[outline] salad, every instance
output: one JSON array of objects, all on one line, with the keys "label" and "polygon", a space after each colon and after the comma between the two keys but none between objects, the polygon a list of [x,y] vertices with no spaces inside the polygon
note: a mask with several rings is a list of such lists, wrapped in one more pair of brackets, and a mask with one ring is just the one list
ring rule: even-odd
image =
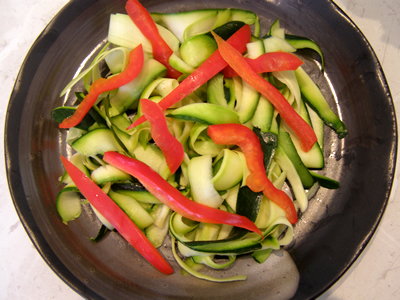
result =
[{"label": "salad", "polygon": [[257,13],[234,8],[199,10],[166,14],[149,12],[136,0],[127,0],[126,14],[111,14],[107,43],[88,67],[72,80],[61,93],[62,97],[78,82],[83,82],[84,90],[75,94],[77,99],[74,105],[54,108],[52,115],[62,130],[68,130],[67,143],[76,153],[68,159],[60,157],[66,170],[59,180],[64,184],[57,197],[57,209],[64,224],[81,217],[82,205],[90,205],[102,225],[93,242],[99,242],[109,230],[116,230],[154,267],[167,275],[175,271],[157,249],[170,234],[173,256],[184,271],[198,278],[216,282],[246,280],[246,274],[218,279],[202,273],[203,268],[224,269],[230,267],[240,255],[249,254],[259,263],[263,263],[272,252],[290,243],[293,238],[293,226],[319,188],[339,188],[339,182],[321,175],[317,171],[324,168],[324,125],[329,126],[341,139],[347,135],[346,126],[331,109],[317,86],[302,67],[303,61],[296,55],[297,49],[308,49],[319,54],[321,73],[324,69],[323,54],[317,44],[308,38],[287,34],[276,19],[265,36],[260,36],[261,26]]}]

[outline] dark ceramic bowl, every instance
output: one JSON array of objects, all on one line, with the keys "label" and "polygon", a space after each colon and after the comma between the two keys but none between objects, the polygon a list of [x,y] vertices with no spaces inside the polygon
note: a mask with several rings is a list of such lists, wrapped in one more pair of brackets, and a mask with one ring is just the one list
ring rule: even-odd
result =
[{"label": "dark ceramic bowl", "polygon": [[[111,233],[102,243],[94,244],[88,240],[97,233],[99,226],[89,209],[67,227],[61,223],[55,207],[55,200],[59,188],[57,180],[62,170],[59,154],[68,155],[64,134],[50,118],[51,109],[71,99],[61,99],[58,95],[80,67],[83,60],[94,55],[93,51],[105,43],[110,13],[124,12],[125,1],[87,0],[71,0],[46,28],[34,44],[25,61],[17,79],[8,107],[5,135],[5,151],[9,185],[18,214],[37,249],[52,269],[71,287],[86,298],[130,299],[135,298],[191,298],[202,299],[223,298],[232,299],[279,298],[290,295],[289,288],[297,276],[296,269],[286,263],[289,269],[283,269],[281,262],[287,261],[286,252],[278,252],[272,260],[255,268],[251,259],[243,256],[229,272],[249,275],[249,280],[245,282],[218,284],[181,276],[168,247],[161,249],[176,271],[173,276],[165,276],[156,271],[146,262],[116,233]],[[330,287],[354,262],[371,238],[382,216],[390,194],[396,158],[397,140],[395,113],[389,89],[381,67],[372,49],[360,31],[333,2],[325,0],[316,1],[202,0],[198,1],[178,0],[171,1],[147,0],[142,2],[150,11],[169,12],[203,8],[234,7],[255,11],[260,16],[263,34],[276,18],[280,17],[281,24],[290,33],[307,36],[318,42],[325,54],[326,70],[324,74],[313,72],[315,78],[331,105],[340,115],[350,131],[345,140],[338,140],[332,130],[326,129],[326,174],[340,181],[342,187],[337,190],[321,190],[311,202],[309,208],[295,227],[295,239],[286,249],[296,264],[301,279],[294,299],[305,299],[318,296]],[[307,69],[317,68],[310,53],[304,53]]]}]

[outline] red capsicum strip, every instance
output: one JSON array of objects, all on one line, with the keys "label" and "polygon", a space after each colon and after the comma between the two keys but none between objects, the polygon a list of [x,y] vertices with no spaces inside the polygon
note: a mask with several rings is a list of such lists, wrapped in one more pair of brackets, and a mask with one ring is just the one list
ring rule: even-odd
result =
[{"label": "red capsicum strip", "polygon": [[87,200],[98,210],[100,214],[104,216],[127,241],[150,263],[161,272],[165,274],[169,274],[173,273],[173,269],[164,258],[151,243],[144,234],[113,200],[106,195],[94,182],[75,166],[64,157],[62,155],[61,158],[66,170],[77,187]]},{"label": "red capsicum strip", "polygon": [[246,217],[207,206],[193,201],[187,198],[178,190],[165,180],[156,172],[147,165],[140,161],[126,156],[116,152],[106,152],[103,157],[104,161],[122,170],[138,179],[147,190],[163,203],[179,214],[189,219],[200,222],[219,224],[226,224],[246,229],[262,235],[261,231],[257,228],[255,224]]},{"label": "red capsicum strip", "polygon": [[150,100],[146,99],[141,99],[140,104],[143,115],[145,115],[151,126],[151,135],[155,143],[162,151],[166,159],[167,164],[170,170],[171,174],[174,174],[183,161],[184,155],[184,150],[183,146],[171,133],[168,128],[165,116],[160,106],[156,103]]},{"label": "red capsicum strip", "polygon": [[[184,98],[189,95],[219,72],[225,68],[228,64],[222,57],[217,49],[212,55],[165,97],[158,103],[163,110],[167,109]],[[250,26],[246,24],[234,33],[227,41],[234,48],[241,53],[246,50],[246,44],[250,41],[251,35],[251,30]],[[141,116],[128,127],[128,130],[142,123],[146,120],[146,116]]]},{"label": "red capsicum strip", "polygon": [[104,78],[100,78],[93,82],[89,89],[89,93],[85,97],[76,110],[73,115],[65,119],[60,123],[59,128],[70,128],[75,126],[79,124],[90,109],[95,103],[100,94],[113,90],[122,86],[135,79],[142,69],[144,60],[142,45],[140,44],[130,52],[129,57],[129,61],[125,69],[118,74],[108,79]]},{"label": "red capsicum strip", "polygon": [[218,125],[210,125],[207,130],[207,133],[216,144],[229,145],[236,145],[240,147],[245,156],[247,166],[248,166],[250,173],[246,179],[246,184],[252,191],[257,192],[263,191],[264,195],[279,206],[285,211],[288,220],[293,224],[297,222],[297,213],[292,201],[285,192],[276,188],[272,183],[267,176],[263,161],[264,156],[259,139],[253,131],[247,127],[241,124],[220,124]]},{"label": "red capsicum strip", "polygon": [[[270,53],[265,53],[254,59],[249,58],[245,58],[246,61],[256,73],[262,73],[278,71],[296,70],[300,66],[303,64],[303,61],[293,54],[285,52],[268,52]],[[225,78],[229,78],[238,75],[232,67],[228,66],[222,71]]]},{"label": "red capsicum strip", "polygon": [[271,84],[249,66],[243,56],[234,48],[213,32],[214,37],[217,42],[219,50],[222,56],[241,78],[254,88],[269,100],[284,120],[293,131],[299,139],[300,143],[302,149],[307,152],[310,150],[317,140],[315,133],[309,124],[303,119],[299,115],[281,93]]},{"label": "red capsicum strip", "polygon": [[161,63],[167,68],[167,77],[173,78],[177,78],[182,74],[178,71],[169,65],[169,57],[173,54],[173,51],[160,35],[156,24],[152,18],[150,13],[141,4],[138,0],[128,0],[125,7],[126,10],[131,19],[143,34],[150,42],[152,46],[152,50],[154,58]]}]

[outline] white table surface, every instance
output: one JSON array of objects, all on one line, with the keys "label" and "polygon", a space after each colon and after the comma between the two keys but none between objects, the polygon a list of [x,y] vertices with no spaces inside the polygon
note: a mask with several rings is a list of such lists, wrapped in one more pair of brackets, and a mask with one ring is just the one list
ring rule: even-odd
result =
[{"label": "white table surface", "polygon": [[[83,299],[66,285],[47,265],[36,251],[19,220],[9,194],[5,173],[4,159],[0,159],[1,174],[0,181],[0,269],[0,299]],[[400,299],[400,207],[397,174],[395,180],[389,204],[382,221],[374,237],[360,257],[346,274],[319,299]],[[0,0],[0,63],[1,67],[0,102],[0,139],[3,144],[4,121],[9,97],[21,64],[33,42],[52,18],[68,1],[64,0]],[[337,0],[336,2],[359,27],[373,47],[382,65],[390,87],[395,106],[399,108],[400,96],[400,1],[396,0],[379,1],[375,0]],[[4,158],[4,148],[2,144],[0,148],[0,156]]]}]

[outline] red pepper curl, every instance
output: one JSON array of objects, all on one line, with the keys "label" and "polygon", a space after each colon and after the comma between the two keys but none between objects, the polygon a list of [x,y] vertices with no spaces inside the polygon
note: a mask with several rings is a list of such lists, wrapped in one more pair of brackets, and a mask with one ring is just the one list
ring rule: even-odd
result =
[{"label": "red pepper curl", "polygon": [[283,209],[289,222],[293,224],[297,222],[297,213],[293,202],[286,193],[274,186],[267,176],[264,164],[264,154],[258,137],[251,129],[241,124],[220,124],[216,125],[210,125],[206,131],[215,144],[230,145],[235,145],[240,147],[245,156],[247,166],[250,172],[251,172],[246,179],[246,184],[252,191],[257,192],[263,191],[264,195]]},{"label": "red pepper curl", "polygon": [[[271,52],[265,53],[256,58],[252,59],[245,56],[246,61],[256,73],[264,73],[269,72],[282,71],[295,70],[303,64],[303,61],[293,54],[285,52],[280,51],[278,52]],[[231,66],[227,66],[222,72],[225,78],[229,78],[235,76],[239,76],[236,72]]]},{"label": "red pepper curl", "polygon": [[282,94],[271,84],[251,68],[240,52],[227,43],[220,37],[213,32],[212,33],[218,45],[218,49],[222,56],[241,78],[268,99],[286,123],[293,131],[299,139],[301,147],[306,152],[310,150],[317,140],[316,134],[311,127],[294,109]]},{"label": "red pepper curl", "polygon": [[144,57],[142,45],[140,44],[130,52],[129,57],[129,61],[125,69],[118,74],[112,77],[106,79],[104,78],[100,78],[93,82],[89,89],[89,93],[85,97],[79,105],[73,115],[63,120],[63,122],[59,124],[59,128],[70,128],[78,125],[96,102],[100,94],[113,90],[122,86],[130,82],[137,77],[142,69],[144,61]]},{"label": "red pepper curl", "polygon": [[167,275],[173,273],[173,269],[161,254],[151,243],[144,234],[116,203],[96,184],[78,168],[66,159],[65,157],[61,156],[61,159],[67,172],[77,187],[84,196],[103,217],[108,220],[123,237],[148,261],[156,268],[163,273]]},{"label": "red pepper curl", "polygon": [[131,19],[143,34],[150,42],[152,46],[152,50],[154,58],[161,63],[167,68],[167,77],[173,78],[177,79],[182,74],[171,66],[169,63],[169,59],[173,52],[169,46],[164,40],[161,36],[155,23],[150,14],[142,4],[137,0],[128,0],[125,7],[126,10]]},{"label": "red pepper curl", "polygon": [[171,133],[168,128],[165,116],[160,106],[156,103],[150,100],[146,99],[140,99],[141,111],[150,123],[151,127],[151,135],[156,145],[160,148],[164,155],[171,174],[174,174],[181,164],[183,160],[184,156],[184,150],[183,146]]},{"label": "red pepper curl", "polygon": [[251,221],[246,217],[207,206],[193,201],[184,196],[183,194],[164,179],[156,172],[146,164],[138,160],[131,158],[119,153],[110,151],[105,153],[103,157],[104,161],[112,165],[137,178],[146,189],[158,199],[177,213],[189,219],[199,222],[230,225],[246,229],[262,235],[260,229]]}]

